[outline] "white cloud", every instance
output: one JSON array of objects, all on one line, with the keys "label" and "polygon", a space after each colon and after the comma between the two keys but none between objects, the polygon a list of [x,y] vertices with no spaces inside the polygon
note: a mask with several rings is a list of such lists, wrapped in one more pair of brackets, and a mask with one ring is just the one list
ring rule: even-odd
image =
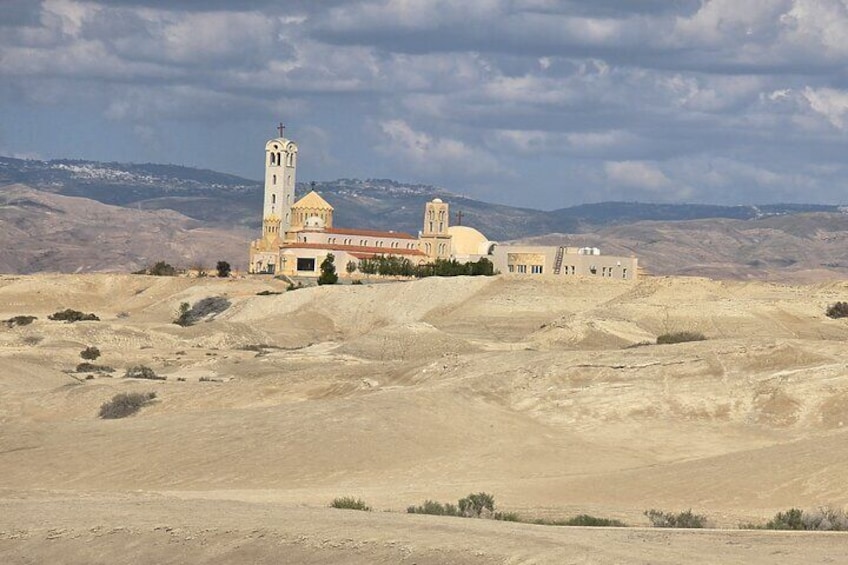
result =
[{"label": "white cloud", "polygon": [[812,110],[826,118],[832,125],[840,130],[845,130],[848,123],[848,92],[830,88],[823,88],[815,89],[808,87],[803,90],[803,96],[808,102]]},{"label": "white cloud", "polygon": [[406,164],[419,173],[443,174],[461,178],[478,177],[492,177],[504,174],[505,170],[492,155],[481,149],[473,147],[459,140],[446,137],[436,137],[414,129],[403,120],[395,119],[379,123],[383,139],[378,148],[383,153]]}]

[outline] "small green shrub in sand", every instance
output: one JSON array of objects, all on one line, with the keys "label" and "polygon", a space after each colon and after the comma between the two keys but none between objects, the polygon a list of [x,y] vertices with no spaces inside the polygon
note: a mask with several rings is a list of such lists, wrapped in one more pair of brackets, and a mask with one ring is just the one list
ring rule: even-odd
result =
[{"label": "small green shrub in sand", "polygon": [[706,337],[701,332],[687,331],[676,332],[663,334],[657,337],[656,344],[674,344],[686,342],[701,341],[706,340]]},{"label": "small green shrub in sand", "polygon": [[89,346],[80,352],[80,358],[87,360],[95,360],[101,356],[101,352],[100,352],[99,348],[93,346]]},{"label": "small green shrub in sand", "polygon": [[18,326],[26,326],[32,323],[32,322],[38,318],[35,316],[23,315],[19,315],[3,321],[7,327],[12,328]]},{"label": "small green shrub in sand", "polygon": [[653,527],[668,528],[702,528],[706,527],[707,520],[705,516],[692,513],[692,509],[677,513],[665,512],[658,510],[652,509],[644,512],[651,523]]},{"label": "small green shrub in sand", "polygon": [[168,377],[157,375],[153,369],[143,365],[136,365],[138,366],[133,366],[127,369],[124,375],[124,378],[144,379],[151,380],[166,380]]},{"label": "small green shrub in sand", "polygon": [[69,323],[80,321],[99,321],[99,317],[92,313],[86,314],[80,311],[69,309],[64,309],[66,310],[56,312],[48,316],[48,319],[55,321],[65,321]]},{"label": "small green shrub in sand", "polygon": [[199,301],[189,308],[187,303],[180,304],[180,312],[178,317],[173,323],[185,327],[193,325],[202,319],[208,316],[214,316],[228,309],[231,304],[228,299],[221,297],[208,297]]},{"label": "small green shrub in sand", "polygon": [[330,505],[332,508],[365,511],[371,511],[371,507],[366,504],[362,499],[351,497],[337,497],[332,501]]},{"label": "small green shrub in sand", "polygon": [[835,319],[848,317],[848,302],[841,301],[829,306],[826,311],[826,315],[830,318]]},{"label": "small green shrub in sand", "polygon": [[135,414],[143,407],[153,402],[156,397],[156,392],[151,392],[147,393],[120,393],[116,395],[109,401],[100,406],[99,417],[102,419],[117,419],[126,417]]}]

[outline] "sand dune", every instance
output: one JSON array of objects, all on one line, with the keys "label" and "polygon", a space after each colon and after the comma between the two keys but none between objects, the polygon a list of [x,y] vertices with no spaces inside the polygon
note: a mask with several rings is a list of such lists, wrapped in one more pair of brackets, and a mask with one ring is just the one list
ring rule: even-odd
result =
[{"label": "sand dune", "polygon": [[[50,561],[61,555],[78,564],[99,555],[103,562],[398,562],[437,563],[688,562],[740,563],[813,562],[835,558],[836,536],[740,532],[686,533],[636,529],[589,531],[401,514],[407,505],[430,499],[449,501],[481,489],[495,494],[499,507],[530,517],[563,517],[585,512],[647,526],[643,509],[696,509],[721,528],[764,519],[791,506],[848,505],[848,363],[843,359],[848,323],[824,317],[825,306],[848,295],[846,282],[801,286],[685,278],[647,278],[637,284],[505,277],[432,279],[406,283],[310,288],[284,293],[284,283],[268,278],[233,280],[169,278],[122,275],[37,275],[0,278],[0,320],[24,314],[39,316],[33,324],[0,330],[0,558],[5,562]],[[129,419],[98,420],[98,407],[119,391],[157,392],[157,401]],[[227,297],[232,306],[212,319],[184,329],[172,323],[180,304],[212,296]],[[89,378],[73,371],[87,345],[96,345],[104,355],[94,362],[116,368],[116,373]],[[325,507],[340,495],[358,495],[388,514],[345,512]],[[674,345],[642,345],[665,331],[703,331],[708,340]],[[47,320],[47,315],[65,307],[96,313],[102,321],[69,324]],[[144,363],[168,379],[153,382],[120,378],[127,366]],[[264,289],[282,294],[257,296]]]}]

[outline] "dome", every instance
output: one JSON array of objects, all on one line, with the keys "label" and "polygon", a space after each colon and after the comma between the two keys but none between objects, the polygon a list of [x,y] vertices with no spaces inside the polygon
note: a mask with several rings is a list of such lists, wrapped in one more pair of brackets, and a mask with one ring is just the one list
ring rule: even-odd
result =
[{"label": "dome", "polygon": [[451,244],[452,254],[455,256],[488,255],[491,247],[496,243],[488,240],[479,230],[466,226],[451,226],[447,229],[451,237]]},{"label": "dome", "polygon": [[325,223],[323,219],[319,217],[315,216],[309,216],[304,223],[304,229],[324,229]]},{"label": "dome", "polygon": [[443,201],[439,198],[435,198],[431,201],[434,203],[443,203]]}]

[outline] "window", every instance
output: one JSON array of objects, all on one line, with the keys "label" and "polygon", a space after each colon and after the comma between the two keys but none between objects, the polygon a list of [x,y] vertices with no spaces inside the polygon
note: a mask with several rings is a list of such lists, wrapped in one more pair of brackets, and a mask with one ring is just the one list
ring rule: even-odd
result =
[{"label": "window", "polygon": [[275,204],[276,202],[276,194],[272,194],[272,204]]},{"label": "window", "polygon": [[297,258],[297,270],[307,272],[315,272],[315,258]]},{"label": "window", "polygon": [[627,268],[623,268],[622,273],[622,278],[627,278]]},{"label": "window", "polygon": [[542,274],[543,270],[543,266],[541,265],[535,265],[531,266],[531,273],[534,274]]},{"label": "window", "polygon": [[513,265],[508,265],[508,271],[511,273],[515,272],[515,266]]},{"label": "window", "polygon": [[526,273],[527,271],[527,266],[525,265],[518,265],[517,268],[517,272],[520,273]]}]

